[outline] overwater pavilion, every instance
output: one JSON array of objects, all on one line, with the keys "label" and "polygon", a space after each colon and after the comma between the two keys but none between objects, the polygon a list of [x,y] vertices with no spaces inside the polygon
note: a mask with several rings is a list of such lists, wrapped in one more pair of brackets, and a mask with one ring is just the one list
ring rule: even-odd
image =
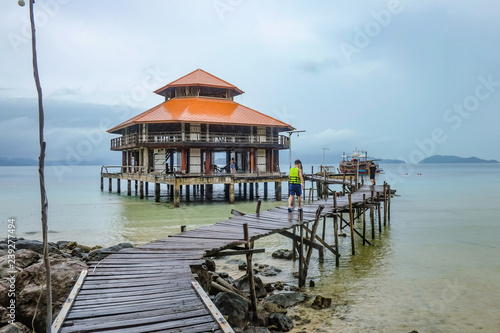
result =
[{"label": "overwater pavilion", "polygon": [[[230,202],[234,202],[234,184],[243,185],[246,197],[246,185],[250,185],[250,197],[253,197],[253,186],[264,182],[264,192],[267,197],[267,183],[274,182],[277,201],[281,199],[281,182],[286,180],[286,176],[279,170],[279,150],[289,149],[289,137],[281,133],[294,130],[292,126],[269,116],[235,102],[234,97],[244,93],[239,88],[201,69],[198,69],[156,90],[155,93],[165,97],[164,102],[106,131],[120,136],[111,140],[111,151],[122,151],[122,164],[117,170],[110,167],[103,167],[101,174],[101,190],[103,186],[103,178],[109,178],[109,188],[112,188],[111,179],[118,179],[116,191],[120,191],[120,179],[126,179],[128,183],[127,195],[131,195],[131,181],[135,180],[136,192],[138,185],[141,197],[145,196],[143,186],[151,182],[155,184],[155,200],[159,202],[160,184],[167,184],[175,206],[179,206],[182,186],[186,186],[186,195],[189,200],[190,185],[194,185],[196,190],[201,189],[201,194],[211,198],[214,184],[225,184],[227,196]],[[231,173],[230,164],[233,158],[237,169]]]}]

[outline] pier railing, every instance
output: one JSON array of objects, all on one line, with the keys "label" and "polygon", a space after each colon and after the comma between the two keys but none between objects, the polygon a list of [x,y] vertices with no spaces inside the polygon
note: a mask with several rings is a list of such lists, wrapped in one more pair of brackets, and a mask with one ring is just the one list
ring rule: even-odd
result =
[{"label": "pier railing", "polygon": [[233,133],[228,133],[216,132],[206,133],[196,132],[192,133],[172,132],[166,133],[151,133],[145,134],[137,133],[133,133],[116,138],[111,140],[111,149],[116,149],[124,146],[142,144],[169,143],[191,142],[208,143],[237,143],[265,144],[276,144],[284,146],[284,148],[289,148],[289,138],[282,135],[272,136],[274,135],[256,135]]}]

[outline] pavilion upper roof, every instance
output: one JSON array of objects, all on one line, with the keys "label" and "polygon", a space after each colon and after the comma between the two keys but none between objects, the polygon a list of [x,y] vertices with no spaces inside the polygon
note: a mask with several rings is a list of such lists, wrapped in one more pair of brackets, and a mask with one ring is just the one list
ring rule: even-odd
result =
[{"label": "pavilion upper roof", "polygon": [[176,88],[174,87],[197,86],[202,86],[218,88],[228,89],[233,91],[233,96],[236,96],[245,93],[235,86],[205,71],[201,69],[198,69],[178,79],[171,82],[163,87],[162,87],[153,92],[160,95],[165,95],[166,91]]},{"label": "pavilion upper roof", "polygon": [[151,123],[200,123],[251,126],[279,127],[284,131],[293,129],[292,126],[276,119],[228,99],[221,99],[201,97],[190,97],[188,98],[174,98],[164,102],[110,129],[106,132],[120,134],[122,129],[136,124]]}]

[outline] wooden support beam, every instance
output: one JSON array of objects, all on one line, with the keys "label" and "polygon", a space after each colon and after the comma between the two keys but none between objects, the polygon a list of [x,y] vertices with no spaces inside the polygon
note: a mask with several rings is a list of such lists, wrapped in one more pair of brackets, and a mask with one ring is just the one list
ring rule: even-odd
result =
[{"label": "wooden support beam", "polygon": [[177,177],[174,180],[174,207],[179,207],[180,205],[180,198],[181,194],[180,189],[181,187],[180,182]]},{"label": "wooden support beam", "polygon": [[334,235],[335,257],[336,267],[339,267],[339,258],[340,256],[339,251],[338,232],[338,218],[337,214],[334,214],[333,218],[334,222],[333,229],[334,227]]},{"label": "wooden support beam", "polygon": [[229,202],[230,204],[234,204],[235,202],[234,184],[234,183],[235,182],[233,182],[229,184]]},{"label": "wooden support beam", "polygon": [[100,187],[101,191],[103,191],[104,187],[104,179],[101,175],[100,180],[101,178]]},{"label": "wooden support beam", "polygon": [[349,207],[349,213],[351,237],[351,247],[352,255],[355,255],[355,251],[354,234],[354,221],[353,208],[352,203],[351,194],[348,195]]},{"label": "wooden support beam", "polygon": [[304,238],[303,217],[303,210],[299,211],[299,216],[300,226],[299,224],[300,232],[299,253],[299,280],[298,284],[299,288],[305,286],[305,282],[306,278],[304,268]]},{"label": "wooden support beam", "polygon": [[242,250],[229,250],[221,251],[211,255],[213,257],[220,257],[236,255],[243,255],[259,253],[264,253],[265,251],[265,249],[246,249]]},{"label": "wooden support beam", "polygon": [[155,202],[160,202],[160,183],[155,183]]},{"label": "wooden support beam", "polygon": [[204,303],[207,308],[218,323],[221,329],[225,333],[234,333],[234,331],[224,317],[213,303],[205,292],[197,282],[192,282],[192,286],[196,291]]},{"label": "wooden support beam", "polygon": [[391,201],[391,195],[392,197],[391,191],[390,184],[388,187],[388,192],[387,190],[388,194],[388,224],[390,224],[390,217]]},{"label": "wooden support beam", "polygon": [[387,184],[384,180],[383,191],[384,207],[384,211],[383,215],[384,215],[383,219],[384,223],[383,222],[384,228],[387,224]]},{"label": "wooden support beam", "polygon": [[[278,233],[284,236],[293,240],[293,241],[300,242],[300,237],[298,236],[297,235],[285,230]],[[305,238],[304,240],[304,244],[318,250],[322,250],[322,246]]]},{"label": "wooden support beam", "polygon": [[[316,238],[317,230],[318,226],[320,222],[321,212],[323,211],[324,207],[323,205],[319,205],[316,211],[315,221],[314,222],[312,228],[312,230],[310,230],[310,234],[309,241],[313,243]],[[310,246],[307,251],[307,254],[305,260],[305,265],[308,269],[312,253],[313,248]],[[305,275],[304,279],[307,275],[307,268],[304,275]]]},{"label": "wooden support beam", "polygon": [[371,193],[370,204],[370,215],[371,229],[372,239],[375,239],[375,233],[374,214],[374,192],[372,189]]},{"label": "wooden support beam", "polygon": [[121,179],[119,178],[117,178],[117,183],[116,181],[117,185],[117,193],[120,194],[121,192]]},{"label": "wooden support beam", "polygon": [[[363,245],[365,245],[366,239],[366,210],[363,206],[363,237]],[[363,194],[363,205],[365,205],[366,201],[366,194]]]},{"label": "wooden support beam", "polygon": [[[251,306],[254,318],[257,319],[257,300],[255,288],[254,274],[253,269],[252,258],[253,254],[251,252],[246,254],[247,264],[247,273],[249,284],[250,294]],[[253,243],[250,239],[249,234],[248,223],[243,224],[244,237],[245,243],[246,241],[245,248],[248,249],[253,249]]]},{"label": "wooden support beam", "polygon": [[141,181],[139,183],[139,195],[140,199],[144,199],[144,183],[145,182]]},{"label": "wooden support beam", "polygon": [[131,196],[131,180],[127,180],[127,196]]},{"label": "wooden support beam", "polygon": [[[321,245],[311,242],[310,243],[312,247],[319,250],[323,248],[323,246],[329,250],[334,254],[337,254],[337,252],[334,248],[324,241],[317,235],[316,234],[315,238]],[[311,231],[308,227],[304,225],[304,228],[307,232],[311,233]],[[306,242],[306,239],[305,240]]]},{"label": "wooden support beam", "polygon": [[260,200],[258,200],[256,210],[256,214],[259,214],[260,212],[261,205],[262,201]]},{"label": "wooden support beam", "polygon": [[378,205],[377,204],[378,218],[378,223],[379,233],[383,232],[382,231],[382,227],[381,214],[380,192],[377,192],[376,197],[377,197],[377,201]]},{"label": "wooden support beam", "polygon": [[109,187],[109,192],[112,192],[112,178],[110,178],[108,179]]}]

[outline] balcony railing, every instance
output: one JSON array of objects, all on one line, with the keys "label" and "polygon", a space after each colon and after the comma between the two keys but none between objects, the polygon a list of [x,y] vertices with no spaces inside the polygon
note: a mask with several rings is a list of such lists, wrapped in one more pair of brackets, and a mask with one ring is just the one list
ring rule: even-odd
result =
[{"label": "balcony railing", "polygon": [[182,132],[169,132],[167,133],[150,133],[146,134],[134,133],[115,138],[111,140],[111,148],[114,149],[129,145],[146,144],[192,142],[203,143],[211,143],[258,144],[277,144],[289,148],[289,138],[285,136],[281,135],[276,136],[227,133],[185,133],[183,138]]}]

